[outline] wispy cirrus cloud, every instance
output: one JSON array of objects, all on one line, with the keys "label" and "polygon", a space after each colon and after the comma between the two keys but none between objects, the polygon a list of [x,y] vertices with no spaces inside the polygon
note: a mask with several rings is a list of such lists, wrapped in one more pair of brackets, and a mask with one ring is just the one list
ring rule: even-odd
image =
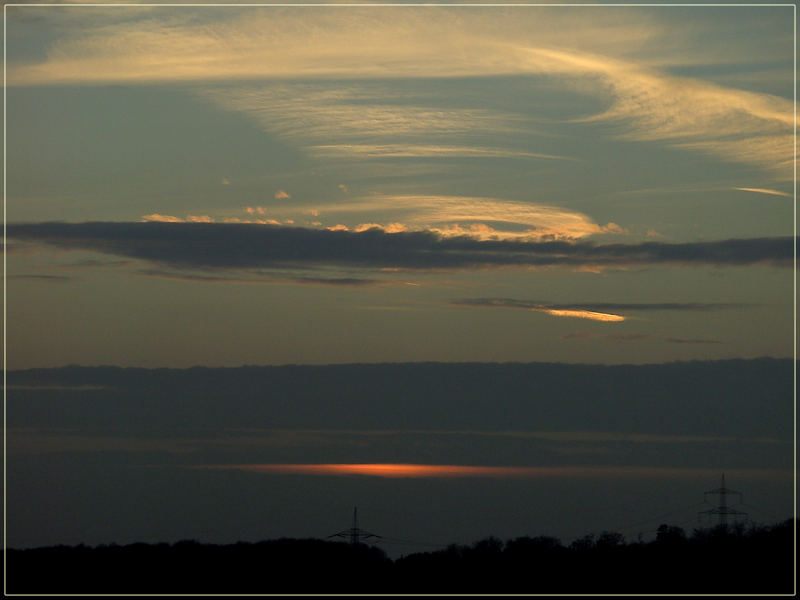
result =
[{"label": "wispy cirrus cloud", "polygon": [[[195,91],[226,109],[249,114],[267,128],[307,146],[339,147],[345,153],[374,151],[374,136],[445,135],[514,130],[527,116],[429,103],[380,93],[372,95],[351,84],[315,91],[292,85],[254,86],[241,81],[264,79],[382,80],[404,78],[478,77],[500,75],[541,75],[610,103],[609,108],[587,120],[618,123],[621,138],[664,142],[674,147],[707,153],[722,159],[766,168],[778,179],[791,179],[793,110],[790,99],[718,85],[695,77],[677,77],[653,66],[731,61],[730,57],[709,52],[705,44],[696,44],[694,58],[673,41],[691,34],[671,19],[658,20],[649,11],[614,7],[613,11],[560,9],[556,7],[469,8],[461,7],[353,7],[346,9],[274,7],[226,8],[223,18],[209,7],[206,12],[189,13],[166,8],[155,13],[133,13],[130,19],[89,20],[84,27],[73,27],[46,49],[45,61],[21,63],[12,60],[8,69],[8,85],[33,85],[109,83],[229,82],[227,89]],[[430,154],[447,145],[468,147],[451,139],[445,144],[426,145],[408,139],[391,142],[408,145],[403,152]],[[767,52],[748,42],[736,48],[740,60],[750,61]],[[704,30],[695,24],[690,33],[702,41]],[[785,62],[792,64],[791,46],[787,42]],[[323,141],[329,132],[336,132],[338,142]],[[563,31],[570,30],[573,43],[565,43]],[[662,49],[655,60],[651,48]],[[782,36],[789,40],[790,28]]]},{"label": "wispy cirrus cloud", "polygon": [[734,187],[735,190],[744,191],[762,194],[769,195],[773,195],[792,198],[793,196],[792,194],[778,190],[765,188]]},{"label": "wispy cirrus cloud", "polygon": [[183,268],[245,268],[342,266],[375,269],[450,269],[504,267],[622,268],[634,265],[713,265],[726,266],[767,265],[787,268],[794,264],[793,238],[789,237],[734,239],[706,242],[673,243],[649,242],[626,244],[597,244],[592,242],[495,240],[479,240],[469,237],[448,237],[429,231],[387,233],[376,228],[360,232],[308,229],[296,227],[232,223],[97,222],[93,223],[43,223],[6,225],[9,239],[42,244],[62,249],[87,250]]},{"label": "wispy cirrus cloud", "polygon": [[198,96],[224,110],[245,114],[267,132],[282,137],[316,158],[339,159],[467,158],[515,158],[531,160],[571,160],[564,156],[535,152],[525,149],[475,143],[476,137],[497,141],[531,127],[531,118],[497,111],[482,107],[442,106],[436,95],[403,94],[390,84],[346,82],[335,85],[306,83],[272,83],[268,85],[244,84],[205,88],[196,91]]},{"label": "wispy cirrus cloud", "polygon": [[313,153],[323,155],[351,155],[359,157],[380,158],[462,158],[469,157],[492,158],[513,158],[559,160],[577,160],[573,157],[529,152],[504,148],[498,148],[474,146],[443,146],[412,144],[365,144],[343,144],[310,146],[309,150]]},{"label": "wispy cirrus cloud", "polygon": [[792,127],[794,122],[792,101],[784,98],[725,87],[698,79],[670,76],[630,61],[579,51],[566,51],[549,48],[527,48],[523,51],[529,54],[532,68],[569,77],[600,77],[609,87],[612,103],[608,110],[582,120],[618,122],[624,129],[623,138],[647,141],[664,141],[675,147],[703,151],[731,161],[758,165],[771,171],[780,179],[790,178],[794,157]]},{"label": "wispy cirrus cloud", "polygon": [[[424,98],[413,95],[405,96],[389,85],[355,83],[333,86],[317,83],[275,83],[268,85],[205,88],[197,93],[220,107],[250,115],[266,130],[285,137],[302,140],[309,148],[320,152],[339,150],[346,152],[362,150],[375,152],[408,149],[435,151],[438,145],[414,144],[408,141],[423,135],[441,137],[455,134],[505,132],[513,132],[513,123],[524,119],[482,108],[475,108],[427,105]],[[405,139],[403,144],[386,144],[384,139]],[[349,144],[329,144],[330,139],[350,140]],[[432,105],[437,98],[433,96],[427,99]]]}]

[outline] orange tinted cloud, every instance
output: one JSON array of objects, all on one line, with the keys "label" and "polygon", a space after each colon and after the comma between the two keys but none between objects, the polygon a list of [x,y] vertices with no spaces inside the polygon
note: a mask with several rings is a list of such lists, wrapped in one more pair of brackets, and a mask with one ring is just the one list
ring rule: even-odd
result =
[{"label": "orange tinted cloud", "polygon": [[[690,477],[718,477],[718,470],[662,467],[598,466],[577,466],[555,467],[450,465],[440,465],[397,463],[365,463],[363,464],[277,464],[197,465],[188,467],[194,469],[235,470],[269,474],[336,476],[366,476],[388,478],[453,478],[476,477],[505,478],[509,477],[522,478],[547,477],[604,477],[613,476]],[[769,478],[792,476],[789,471],[763,469],[737,470],[737,475],[743,476]]]},{"label": "orange tinted cloud", "polygon": [[243,465],[205,465],[197,468],[236,470],[278,474],[341,475],[356,475],[389,478],[431,478],[454,477],[497,477],[542,475],[553,469],[533,467],[477,466],[455,465],[436,465],[393,463],[369,463],[365,464],[265,464]]},{"label": "orange tinted cloud", "polygon": [[401,223],[390,223],[386,225],[382,225],[377,223],[362,223],[355,227],[354,231],[361,232],[371,229],[379,229],[387,233],[398,233],[408,231],[408,227]]},{"label": "orange tinted cloud", "polygon": [[177,217],[169,215],[165,215],[154,213],[155,214],[145,215],[141,217],[143,221],[150,222],[184,222],[184,219]]},{"label": "orange tinted cloud", "polygon": [[792,194],[778,190],[762,188],[736,187],[733,189],[741,191],[746,191],[770,195],[774,195],[786,197],[793,197]]},{"label": "orange tinted cloud", "polygon": [[553,316],[564,317],[582,318],[587,319],[608,322],[618,322],[626,320],[626,317],[620,315],[605,313],[583,310],[546,309],[545,309],[535,309]]},{"label": "orange tinted cloud", "polygon": [[408,230],[429,230],[446,237],[467,236],[483,240],[575,239],[598,234],[626,234],[625,230],[615,223],[609,223],[603,226],[593,221],[588,215],[560,207],[498,198],[437,195],[412,195],[377,194],[327,207],[326,214],[333,215],[347,223],[348,214],[357,213],[375,215],[375,220],[362,225],[376,225],[382,221],[391,221],[390,225],[380,226],[385,229],[399,223]]}]

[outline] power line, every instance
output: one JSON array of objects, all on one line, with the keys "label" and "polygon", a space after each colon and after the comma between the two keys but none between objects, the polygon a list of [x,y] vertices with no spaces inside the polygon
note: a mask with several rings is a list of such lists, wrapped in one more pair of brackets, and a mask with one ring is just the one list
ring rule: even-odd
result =
[{"label": "power line", "polygon": [[740,502],[741,505],[750,509],[758,512],[774,521],[778,521],[779,519],[773,512],[768,510],[764,509],[742,502]]},{"label": "power line", "polygon": [[412,540],[408,540],[396,538],[386,537],[385,536],[381,538],[382,542],[396,543],[406,545],[410,545],[445,548],[451,544],[445,544],[430,542]]},{"label": "power line", "polygon": [[695,503],[691,505],[684,507],[672,510],[654,517],[628,525],[615,528],[611,531],[625,531],[663,519],[671,515],[685,511],[691,510],[708,503],[704,501],[703,502]]}]

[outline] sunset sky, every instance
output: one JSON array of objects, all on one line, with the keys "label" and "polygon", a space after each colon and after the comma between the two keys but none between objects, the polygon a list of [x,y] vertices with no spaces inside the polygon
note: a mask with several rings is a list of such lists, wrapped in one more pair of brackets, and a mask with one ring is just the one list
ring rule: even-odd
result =
[{"label": "sunset sky", "polygon": [[[223,431],[237,439],[235,456],[173,445],[223,435],[214,420],[251,391],[240,381],[202,405],[210,412],[191,426],[162,429],[161,418],[179,421],[177,408],[156,408],[129,430],[88,397],[124,404],[141,393],[168,398],[159,384],[142,383],[161,368],[222,367],[375,363],[571,363],[632,366],[679,361],[747,359],[748,368],[785,365],[770,416],[793,414],[795,187],[794,162],[794,6],[686,6],[648,5],[523,6],[302,6],[6,6],[6,318],[10,460],[9,487],[13,545],[81,542],[68,525],[52,540],[34,525],[49,479],[98,470],[129,481],[149,474],[169,488],[169,477],[152,466],[167,456],[180,456],[182,473],[207,491],[221,480],[319,486],[328,464],[426,463],[425,479],[445,473],[429,465],[459,465],[447,478],[472,487],[490,476],[512,487],[556,476],[577,482],[620,476],[635,490],[637,476],[658,478],[663,486],[690,479],[685,505],[701,499],[726,466],[773,486],[765,503],[786,517],[792,433],[726,429],[687,408],[684,421],[661,426],[652,416],[600,424],[583,413],[569,420],[506,422],[486,424],[504,450],[496,457],[456,448],[453,436],[480,437],[481,420],[453,425],[440,415],[475,408],[451,404],[464,390],[441,388],[442,412],[385,425],[389,409],[354,427],[344,422],[229,422]],[[695,458],[641,462],[636,446],[690,444]],[[50,369],[71,365],[145,368],[128,382],[83,371]],[[350,450],[284,452],[279,448],[320,448],[317,432],[334,429]],[[414,455],[375,431],[424,437],[429,452]],[[565,443],[571,431],[570,451],[546,460],[525,444]],[[750,407],[759,422],[759,379],[730,404]],[[350,472],[348,481],[376,481],[391,498],[386,471]],[[44,408],[72,398],[76,412],[13,407],[24,399]],[[619,408],[649,387],[640,380],[619,393]],[[336,518],[345,521],[359,494],[342,497]],[[343,383],[354,397],[366,398],[361,376]],[[613,442],[622,455],[601,460],[597,448]],[[713,379],[680,389],[705,393],[721,383]],[[371,436],[358,454],[349,429]],[[163,536],[203,537],[186,526]],[[730,448],[733,437],[745,441],[748,457]],[[370,402],[381,403],[380,386],[369,384]],[[431,380],[412,374],[422,396]],[[594,525],[584,514],[568,532]],[[469,505],[484,510],[479,493]]]}]

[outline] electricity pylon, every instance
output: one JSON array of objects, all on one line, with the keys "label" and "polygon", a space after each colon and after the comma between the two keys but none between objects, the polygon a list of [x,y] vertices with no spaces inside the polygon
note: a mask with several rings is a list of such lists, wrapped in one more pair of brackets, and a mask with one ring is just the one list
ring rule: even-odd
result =
[{"label": "electricity pylon", "polygon": [[742,515],[747,516],[748,513],[730,508],[727,503],[727,496],[732,494],[739,496],[739,503],[743,502],[743,496],[741,492],[732,490],[725,487],[725,476],[723,472],[721,480],[721,487],[704,492],[704,503],[709,494],[719,495],[719,505],[715,508],[699,512],[698,517],[701,515],[718,516],[718,525],[727,527],[727,522],[728,515],[733,515],[735,520],[735,516]]},{"label": "electricity pylon", "polygon": [[360,540],[372,537],[378,538],[382,537],[359,528],[358,526],[357,507],[354,507],[353,518],[353,526],[349,529],[340,532],[327,537],[349,537],[350,543],[355,546],[362,542]]}]

